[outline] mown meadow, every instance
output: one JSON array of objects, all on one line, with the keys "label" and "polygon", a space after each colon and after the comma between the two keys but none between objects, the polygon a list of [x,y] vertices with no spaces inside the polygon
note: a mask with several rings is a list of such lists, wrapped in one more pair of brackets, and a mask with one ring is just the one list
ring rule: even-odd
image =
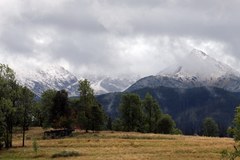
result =
[{"label": "mown meadow", "polygon": [[[0,159],[37,159],[41,160],[50,159],[66,159],[97,160],[113,160],[111,159],[120,160],[157,160],[162,159],[164,160],[169,159],[176,160],[197,159],[202,160],[206,159],[217,160],[221,159],[221,151],[225,149],[233,150],[234,140],[230,138],[214,138],[195,136],[172,135],[154,134],[148,134],[129,132],[121,132],[103,131],[96,133],[86,133],[78,131],[74,131],[73,136],[59,139],[43,139],[43,132],[45,131],[40,128],[31,128],[26,134],[26,147],[20,147],[22,142],[21,133],[17,134],[14,134],[13,147],[7,150],[4,149],[0,151]],[[70,157],[61,157],[62,152],[66,150],[66,154],[71,153],[77,153],[77,155]],[[35,140],[35,152],[33,146],[34,138]],[[59,155],[60,154],[59,158],[55,155]],[[54,155],[58,158],[53,158]]]}]

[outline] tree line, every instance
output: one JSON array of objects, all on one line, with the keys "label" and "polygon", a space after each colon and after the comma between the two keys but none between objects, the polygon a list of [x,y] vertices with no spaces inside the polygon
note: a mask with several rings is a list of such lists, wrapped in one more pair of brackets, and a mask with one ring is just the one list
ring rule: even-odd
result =
[{"label": "tree line", "polygon": [[74,99],[69,99],[68,94],[65,90],[58,91],[54,90],[48,90],[43,93],[40,101],[37,101],[35,96],[29,89],[18,84],[16,80],[14,71],[6,65],[0,63],[0,149],[3,147],[8,148],[12,147],[14,129],[21,129],[22,135],[22,146],[24,146],[25,140],[25,132],[29,126],[40,126],[44,128],[67,128],[65,129],[76,128],[85,129],[86,131],[90,130],[94,131],[104,129],[105,122],[106,116],[103,110],[101,105],[95,99],[93,91],[90,86],[90,82],[86,80],[79,81],[79,90],[81,97]]},{"label": "tree line", "polygon": [[45,128],[64,128],[68,129],[77,128],[86,130],[87,133],[89,130],[96,131],[103,129],[106,116],[101,105],[98,103],[90,86],[90,82],[86,80],[79,80],[79,89],[80,97],[72,99],[68,97],[67,91],[63,90],[59,91],[53,90],[48,90],[43,93],[40,101],[38,107],[38,113],[36,119],[37,120],[36,124]]},{"label": "tree line", "polygon": [[181,131],[175,127],[177,126],[169,114],[163,114],[157,102],[153,98],[150,94],[147,94],[144,100],[141,100],[137,94],[129,93],[122,95],[122,102],[119,108],[120,113],[120,117],[114,120],[107,116],[102,107],[97,101],[95,97],[89,81],[87,79],[79,81],[79,89],[80,97],[74,99],[68,98],[68,93],[64,90],[60,91],[50,90],[45,91],[42,95],[40,103],[39,114],[37,119],[39,120],[38,124],[45,128],[49,127],[56,128],[77,128],[84,129],[87,133],[90,129],[91,131],[106,130],[133,131],[139,132],[150,133],[162,133],[166,134],[181,133]]},{"label": "tree line", "polygon": [[134,131],[148,133],[153,133],[174,134],[181,134],[180,130],[176,128],[176,125],[174,121],[171,116],[162,112],[159,105],[155,99],[148,93],[146,94],[144,99],[142,101],[139,96],[139,95],[132,93],[128,93],[123,95],[122,94],[122,99],[121,103],[119,107],[120,115],[120,117],[113,122],[113,129],[115,130],[128,131]]}]

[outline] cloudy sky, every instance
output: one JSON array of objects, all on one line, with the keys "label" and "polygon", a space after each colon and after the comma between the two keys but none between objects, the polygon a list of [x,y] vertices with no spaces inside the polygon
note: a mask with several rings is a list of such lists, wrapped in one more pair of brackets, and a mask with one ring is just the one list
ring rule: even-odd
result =
[{"label": "cloudy sky", "polygon": [[200,49],[220,61],[224,62],[239,70],[240,50],[240,16],[239,11],[240,1],[236,0],[138,0],[0,0],[0,63],[7,63],[12,67],[18,69],[24,68],[27,69],[53,64],[62,66],[78,75],[89,73],[94,74],[118,75],[127,74],[150,75],[158,72],[181,57],[185,56],[194,48]]}]

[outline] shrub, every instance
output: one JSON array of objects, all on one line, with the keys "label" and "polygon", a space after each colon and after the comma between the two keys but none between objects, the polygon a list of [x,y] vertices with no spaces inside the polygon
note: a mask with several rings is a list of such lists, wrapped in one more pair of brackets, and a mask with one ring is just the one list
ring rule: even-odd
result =
[{"label": "shrub", "polygon": [[35,152],[36,156],[39,148],[39,147],[37,143],[36,139],[33,139],[32,145],[33,151]]},{"label": "shrub", "polygon": [[234,160],[238,157],[240,156],[240,150],[238,150],[239,146],[235,146],[234,144],[234,151],[223,150],[221,153],[222,157],[223,160],[225,159],[230,160]]},{"label": "shrub", "polygon": [[52,155],[52,158],[66,157],[71,157],[80,156],[80,153],[79,153],[75,151],[63,151]]}]

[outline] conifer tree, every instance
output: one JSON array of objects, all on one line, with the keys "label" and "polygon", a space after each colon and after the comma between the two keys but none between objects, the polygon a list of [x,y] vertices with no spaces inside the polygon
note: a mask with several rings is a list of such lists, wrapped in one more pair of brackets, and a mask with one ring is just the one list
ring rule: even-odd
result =
[{"label": "conifer tree", "polygon": [[122,124],[124,128],[125,131],[143,131],[144,129],[144,122],[143,111],[140,98],[137,94],[129,93],[128,94],[124,94],[122,97],[122,102],[120,105],[121,116]]},{"label": "conifer tree", "polygon": [[147,128],[147,132],[156,132],[157,130],[158,123],[162,116],[161,109],[160,111],[160,106],[158,104],[149,93],[147,93],[144,100],[143,101],[143,106],[146,120]]},{"label": "conifer tree", "polygon": [[79,89],[80,95],[78,113],[78,121],[80,128],[82,128],[86,130],[87,133],[89,129],[95,130],[99,130],[103,124],[105,119],[104,116],[104,112],[102,108],[97,102],[96,98],[95,98],[93,89],[91,88],[90,83],[87,79],[83,80],[80,80],[79,83]]}]

